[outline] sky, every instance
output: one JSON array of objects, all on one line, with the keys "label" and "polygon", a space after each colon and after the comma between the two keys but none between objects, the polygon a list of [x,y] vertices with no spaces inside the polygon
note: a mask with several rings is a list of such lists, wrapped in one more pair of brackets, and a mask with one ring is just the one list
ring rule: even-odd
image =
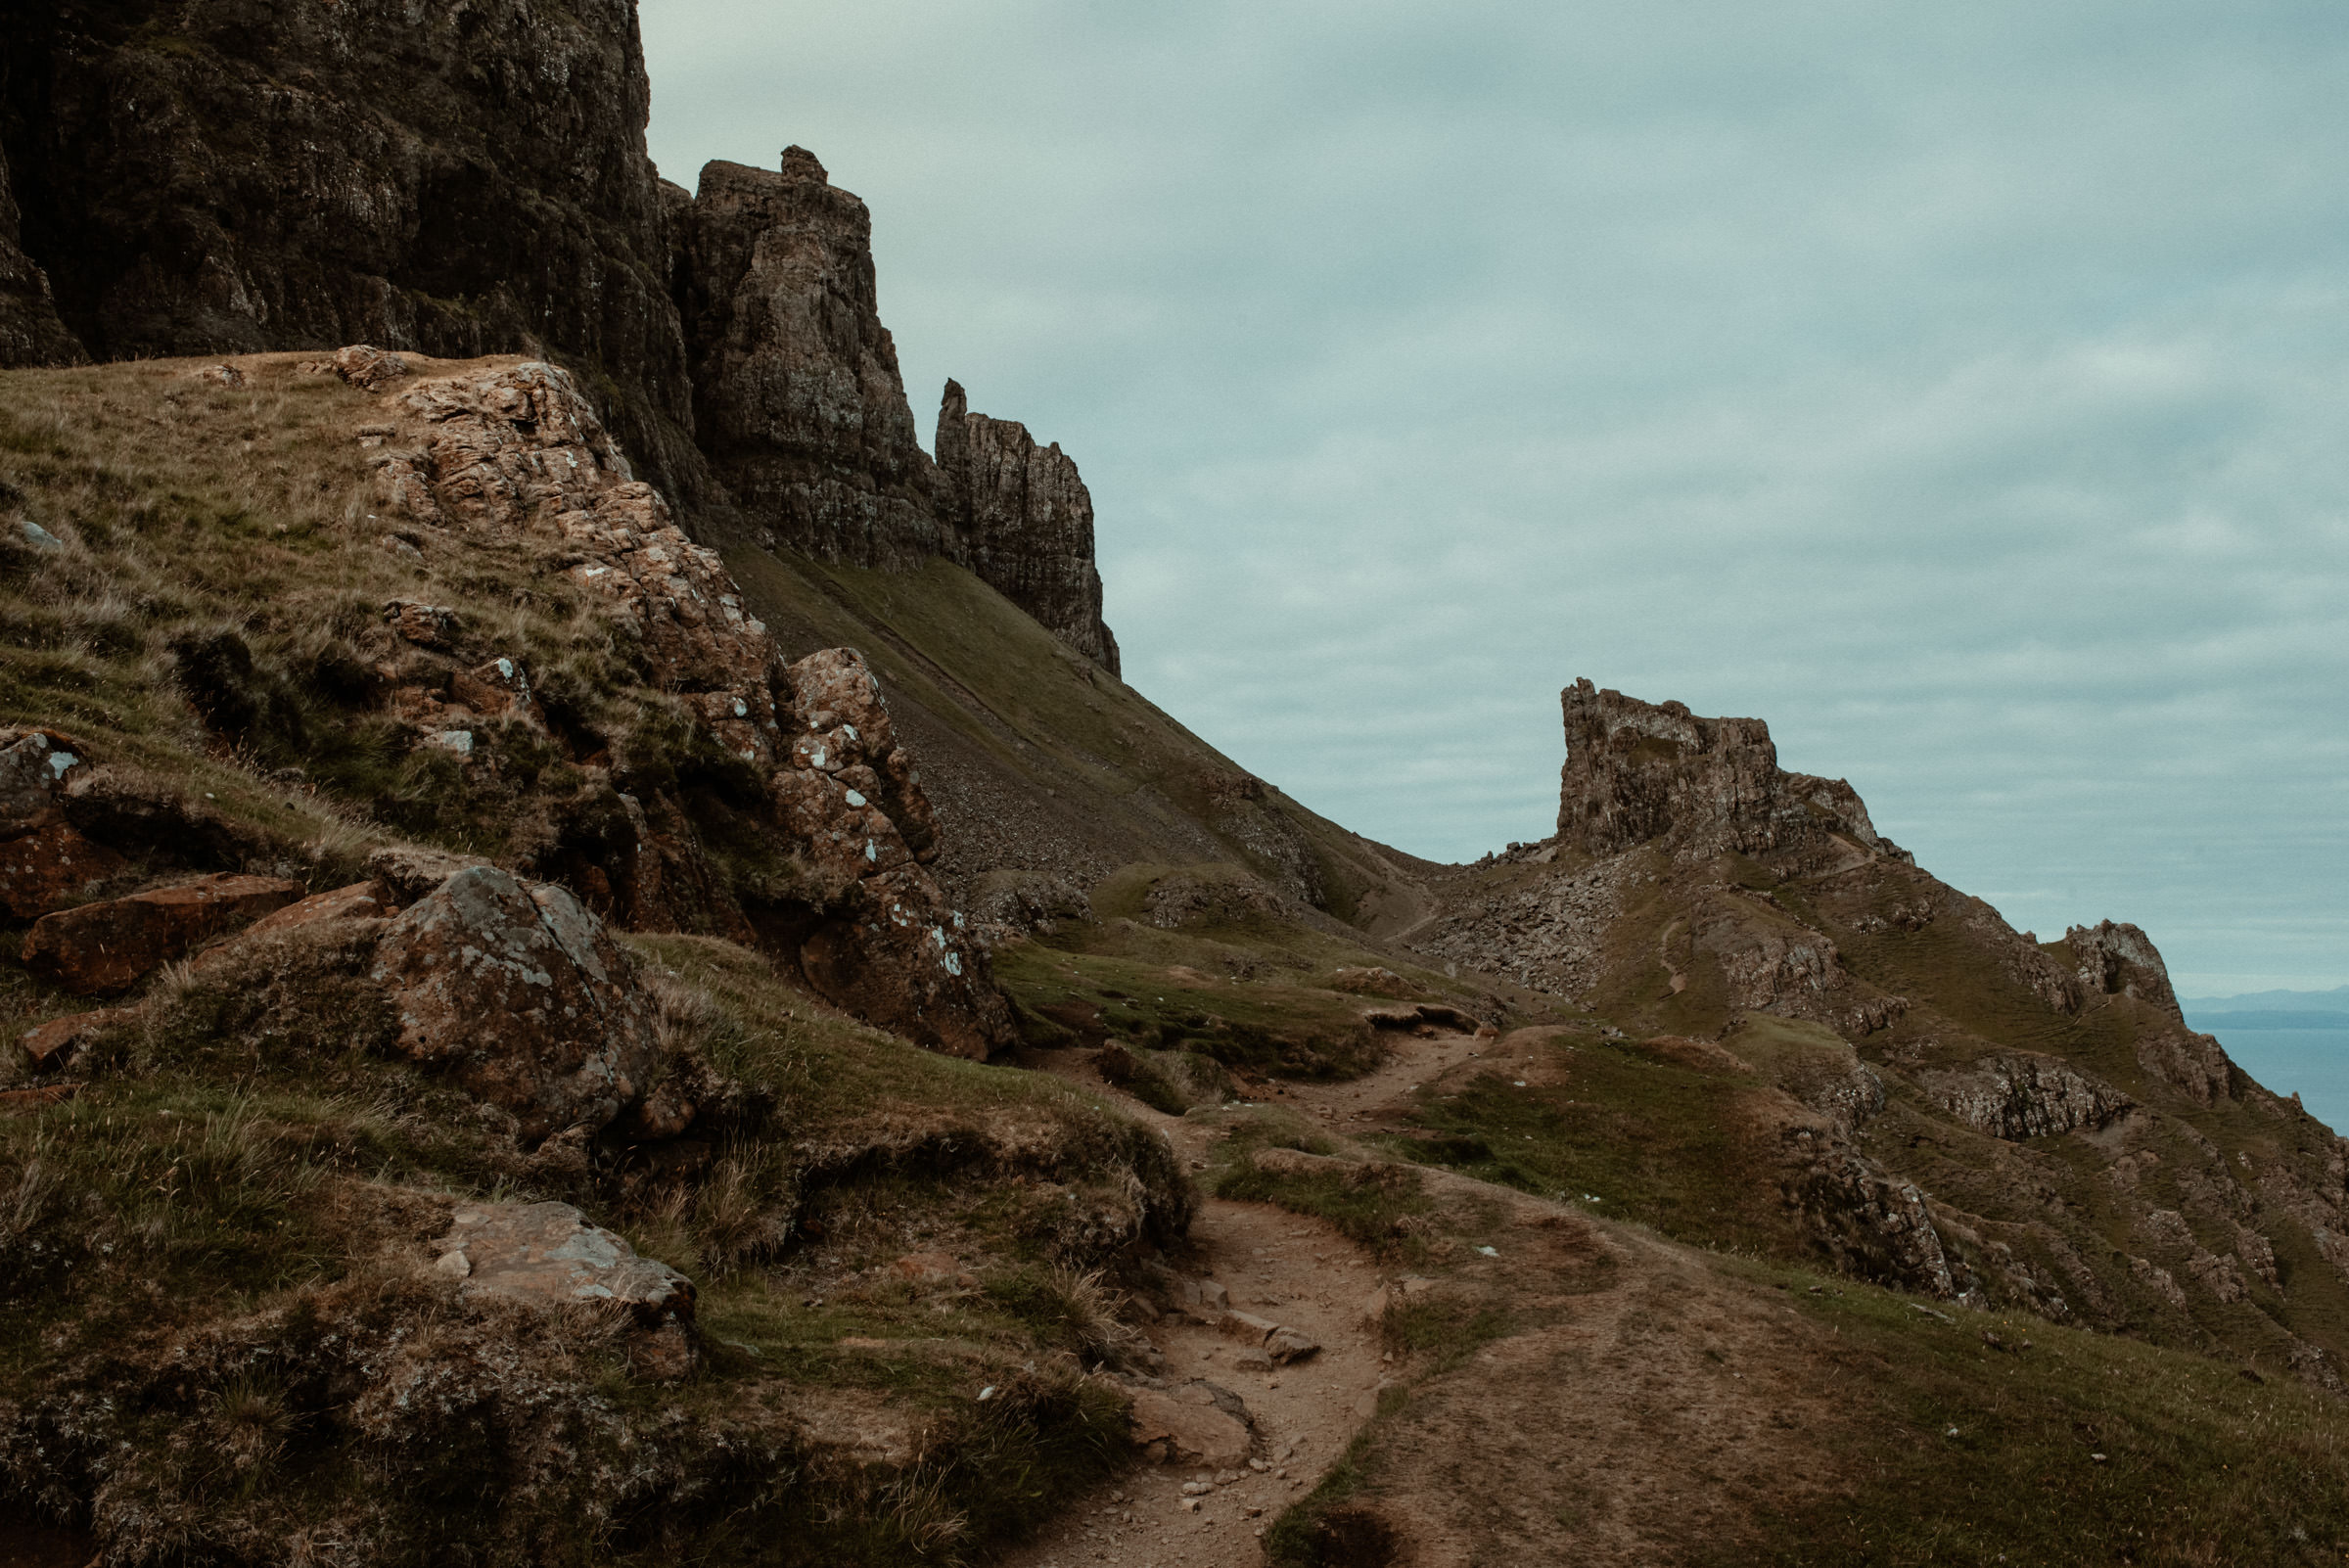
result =
[{"label": "sky", "polygon": [[775,166],[783,145],[805,145],[872,208],[881,302],[925,434],[945,377],[1076,458],[1093,496],[1107,610],[1130,683],[1240,763],[1351,829],[1449,861],[1555,831],[1560,688],[1580,675],[1642,698],[1769,720],[1784,767],[1848,779],[1919,863],[2046,938],[2107,917],[2143,925],[2188,992],[2349,983],[2349,17],[2334,0],[1871,3],[1298,0],[641,1],[658,163],[685,186],[711,158]]}]

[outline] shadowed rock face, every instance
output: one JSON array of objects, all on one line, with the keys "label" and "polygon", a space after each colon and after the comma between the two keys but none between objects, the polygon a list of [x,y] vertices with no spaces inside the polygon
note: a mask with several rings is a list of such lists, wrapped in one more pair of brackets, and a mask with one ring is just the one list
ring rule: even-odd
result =
[{"label": "shadowed rock face", "polygon": [[1680,703],[1649,704],[1581,679],[1561,692],[1568,755],[1562,773],[1559,833],[1566,841],[1594,854],[1608,854],[1653,839],[1692,860],[1723,853],[1814,849],[1831,853],[1835,835],[1851,841],[1859,854],[1880,853],[1907,860],[1907,853],[1877,835],[1859,797],[1847,782],[1783,772],[1766,724],[1759,719],[1699,717]]},{"label": "shadowed rock face", "polygon": [[48,277],[21,248],[21,221],[5,156],[0,154],[0,366],[77,363],[85,357],[80,345],[58,318]]},{"label": "shadowed rock face", "polygon": [[950,379],[945,386],[936,437],[940,516],[961,536],[973,572],[1048,629],[1115,674],[1120,672],[1119,646],[1102,619],[1102,585],[1095,564],[1092,502],[1074,462],[1055,444],[1039,448],[1023,425],[969,412],[964,389]]},{"label": "shadowed rock face", "polygon": [[[22,249],[46,269],[64,322],[97,359],[327,346],[364,341],[456,357],[502,351],[556,351],[612,378],[611,418],[642,461],[670,481],[691,477],[690,387],[668,286],[665,208],[643,140],[650,99],[631,0],[578,0],[565,8],[496,0],[457,7],[350,0],[336,6],[259,7],[243,0],[189,0],[163,14],[135,0],[96,0],[71,7],[10,7],[8,58],[0,69],[0,132],[22,214]],[[35,363],[70,355],[8,326],[28,298],[0,199],[0,363]]]},{"label": "shadowed rock face", "polygon": [[803,149],[791,148],[777,172],[718,161],[705,167],[686,226],[687,286],[683,294],[703,445],[743,510],[799,549],[863,566],[906,567],[930,555],[955,553],[942,535],[931,506],[932,463],[919,446],[891,337],[879,318],[869,212],[859,198],[829,185],[822,164]]}]

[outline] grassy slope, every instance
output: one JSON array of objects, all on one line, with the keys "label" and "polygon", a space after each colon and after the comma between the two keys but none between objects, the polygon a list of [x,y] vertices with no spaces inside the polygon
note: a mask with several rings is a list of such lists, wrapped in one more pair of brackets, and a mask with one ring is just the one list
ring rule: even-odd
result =
[{"label": "grassy slope", "polygon": [[[684,1516],[549,1524],[562,1485],[524,1499],[478,1431],[437,1440],[479,1474],[414,1528],[418,1550],[493,1513],[482,1550],[557,1561],[694,1540],[734,1559],[897,1561],[916,1545],[952,1559],[1019,1526],[1123,1453],[1115,1399],[1076,1375],[1103,1347],[1100,1293],[1083,1276],[1154,1197],[1144,1229],[1179,1222],[1182,1180],[1141,1129],[1050,1078],[946,1060],[847,1020],[788,986],[748,949],[681,937],[642,940],[647,960],[677,974],[698,1054],[731,1084],[675,1170],[612,1149],[570,1160],[524,1154],[463,1096],[390,1057],[367,991],[332,955],[269,953],[224,970],[163,975],[97,1053],[103,1069],[72,1100],[0,1109],[0,1407],[126,1409],[179,1345],[182,1369],[109,1485],[161,1530],[250,1531],[365,1493],[395,1514],[443,1483],[388,1466],[354,1492],[369,1441],[299,1382],[253,1383],[220,1346],[296,1362],[288,1323],[444,1314],[403,1263],[467,1196],[570,1200],[698,1277],[709,1351],[702,1374],[682,1388],[639,1380],[622,1344],[584,1329],[531,1341],[561,1397],[682,1432],[684,1449],[749,1423],[805,1474],[795,1502],[706,1498]],[[474,549],[426,576],[382,545],[357,427],[373,413],[365,394],[279,355],[241,358],[242,388],[192,378],[184,361],[0,375],[0,722],[48,723],[216,811],[235,844],[320,887],[350,879],[370,847],[405,837],[500,853],[529,802],[568,788],[560,763],[487,742],[496,765],[460,771],[380,723],[348,664],[368,656],[385,598],[415,595],[456,608],[469,630],[521,657],[578,712],[660,709],[583,607],[529,553]],[[197,719],[179,676],[188,640],[228,632],[246,647],[253,714],[233,746]],[[0,1466],[0,1504],[87,1497],[88,1479],[44,1469],[79,1450],[55,1434]],[[21,968],[18,928],[0,929],[0,1029],[81,1008]],[[919,1249],[954,1255],[970,1280],[913,1281],[892,1262]],[[243,1455],[214,1473],[186,1464],[190,1440]],[[876,1413],[904,1443],[867,1454],[854,1446]],[[580,1434],[580,1474],[622,1456]],[[20,518],[65,540],[62,552],[24,546]],[[707,1533],[725,1517],[756,1539],[725,1546]],[[990,1381],[1008,1392],[973,1416],[971,1395]],[[123,885],[181,868],[138,862]],[[0,1087],[26,1072],[13,1054],[0,1065]]]}]

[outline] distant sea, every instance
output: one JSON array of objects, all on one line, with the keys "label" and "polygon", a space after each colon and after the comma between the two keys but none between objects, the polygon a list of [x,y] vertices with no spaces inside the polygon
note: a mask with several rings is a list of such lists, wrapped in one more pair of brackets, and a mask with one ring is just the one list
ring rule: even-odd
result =
[{"label": "distant sea", "polygon": [[2305,1109],[2337,1132],[2349,1132],[2349,1014],[2310,1009],[2254,1011],[2198,1009],[2189,1004],[2185,1011],[2189,1027],[2216,1036],[2235,1062],[2262,1084],[2280,1096],[2299,1092]]}]

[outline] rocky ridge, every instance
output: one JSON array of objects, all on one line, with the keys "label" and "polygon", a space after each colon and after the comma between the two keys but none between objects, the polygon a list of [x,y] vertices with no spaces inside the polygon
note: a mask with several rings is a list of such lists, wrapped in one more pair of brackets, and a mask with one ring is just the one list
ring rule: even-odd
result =
[{"label": "rocky ridge", "polygon": [[693,194],[661,179],[644,148],[651,100],[631,0],[542,13],[513,0],[423,21],[376,6],[330,8],[258,23],[229,0],[181,5],[164,31],[123,0],[29,16],[0,75],[0,366],[339,346],[363,342],[445,358],[523,352],[562,361],[595,387],[602,418],[671,499],[819,557],[903,572],[938,557],[968,566],[1113,673],[1116,646],[1100,623],[1089,496],[1058,448],[1034,451],[1020,427],[981,420],[975,449],[984,473],[954,461],[944,476],[919,445],[889,332],[880,322],[868,209],[803,148],[787,148],[777,170],[713,161]]},{"label": "rocky ridge", "polygon": [[[1777,1183],[1819,1249],[1848,1271],[1968,1305],[2015,1306],[2051,1317],[2267,1355],[2322,1387],[2337,1382],[2325,1308],[2287,1313],[2288,1301],[2349,1300],[2349,1250],[2338,1239],[2349,1209],[2349,1144],[2244,1078],[2214,1039],[2187,1029],[2156,946],[2139,927],[2107,920],[2046,945],[2012,929],[1987,904],[1940,884],[1877,832],[1848,783],[1785,772],[1760,720],[1700,717],[1679,703],[1649,704],[1582,680],[1562,693],[1567,741],[1558,836],[1457,872],[1408,942],[1427,955],[1727,1048],[1734,1072],[1758,1074],[1782,1095],[1745,1098],[1746,1132],[1778,1151]],[[2232,1157],[2202,1129],[2216,1115],[2238,1142]],[[2255,1298],[2269,1314],[2246,1322],[2222,1315]],[[2077,1151],[2077,1167],[2043,1151],[2060,1139]],[[1766,1017],[1832,1033],[1798,1038]],[[2119,1228],[2096,1216],[2117,1205]],[[1853,1092],[1852,1068],[1873,1085]]]},{"label": "rocky ridge", "polygon": [[1022,425],[968,411],[965,390],[950,379],[943,396],[936,436],[940,516],[959,535],[961,563],[1074,648],[1115,675],[1121,671],[1118,645],[1102,619],[1102,583],[1095,565],[1092,502],[1074,462],[1055,444],[1040,448]]}]

